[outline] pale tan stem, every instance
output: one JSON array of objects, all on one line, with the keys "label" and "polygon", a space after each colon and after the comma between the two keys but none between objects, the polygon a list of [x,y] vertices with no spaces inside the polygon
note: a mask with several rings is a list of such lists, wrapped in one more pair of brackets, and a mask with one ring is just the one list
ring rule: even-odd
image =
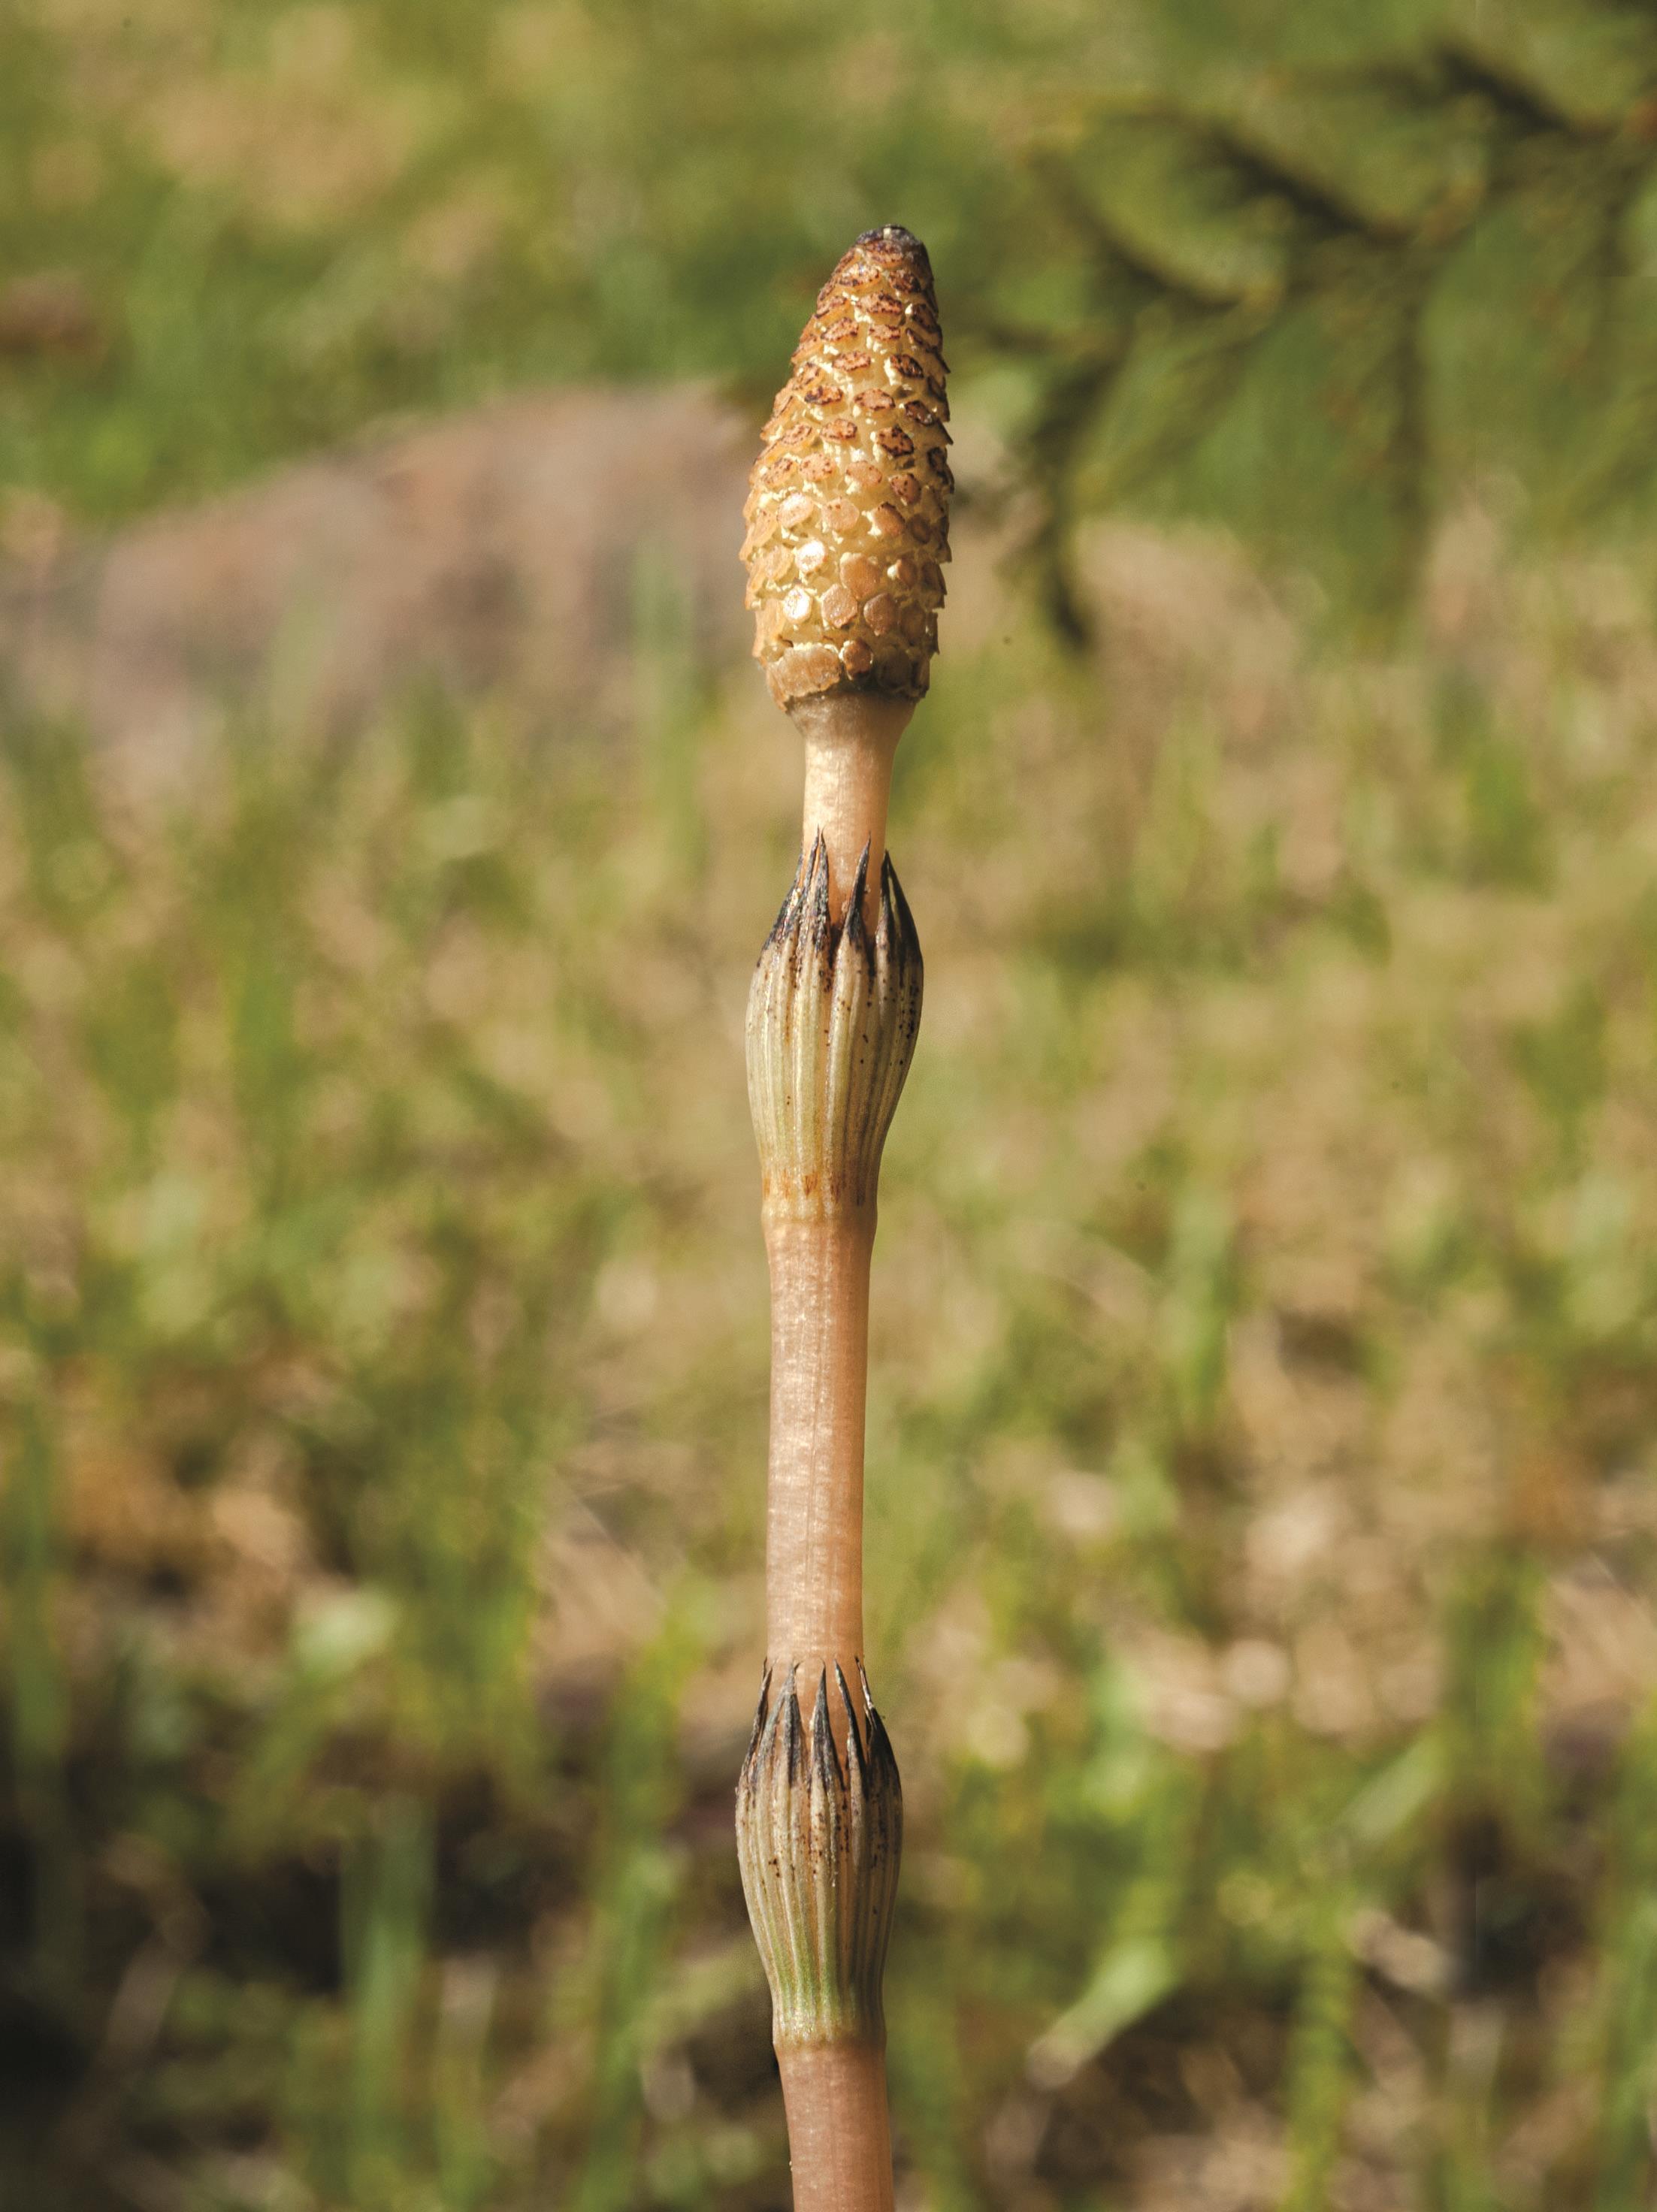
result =
[{"label": "pale tan stem", "polygon": [[913,702],[868,694],[850,694],[798,702],[790,713],[805,741],[805,775],[801,850],[808,853],[819,832],[824,836],[830,863],[832,919],[839,921],[865,845],[870,848],[865,896],[865,921],[872,929],[885,849],[887,811],[895,748],[914,710]]},{"label": "pale tan stem", "polygon": [[793,2175],[795,2212],[892,2212],[893,2185],[883,2054],[870,2044],[843,2043],[780,2049],[777,2055],[784,2096]]},{"label": "pale tan stem", "polygon": [[780,1680],[797,1665],[802,1690],[808,1696],[824,1667],[832,1681],[836,1663],[851,1680],[862,1652],[862,1547],[869,1276],[875,1215],[871,1205],[848,1217],[826,1220],[766,1219],[765,1236],[771,1272],[772,1354],[767,1541],[767,1650]]}]

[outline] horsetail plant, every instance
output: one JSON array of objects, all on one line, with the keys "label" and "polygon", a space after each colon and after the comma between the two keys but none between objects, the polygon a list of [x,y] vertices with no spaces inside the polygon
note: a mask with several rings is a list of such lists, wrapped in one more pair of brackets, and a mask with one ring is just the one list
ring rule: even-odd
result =
[{"label": "horsetail plant", "polygon": [[771,1291],[772,1349],[766,1565],[768,1652],[758,1712],[737,1794],[737,1847],[749,1913],[770,1984],[798,2212],[888,2212],[893,2200],[880,1990],[902,1843],[899,1773],[862,1669],[862,1531],[869,1278],[880,1156],[919,1029],[923,979],[921,950],[885,841],[895,745],[927,687],[948,551],[946,374],[928,255],[907,230],[890,226],[858,238],[821,291],[767,427],[746,509],[749,605],[757,610],[756,658],[806,745],[801,854],[795,878],[758,960],[747,1007],[746,1054]]}]

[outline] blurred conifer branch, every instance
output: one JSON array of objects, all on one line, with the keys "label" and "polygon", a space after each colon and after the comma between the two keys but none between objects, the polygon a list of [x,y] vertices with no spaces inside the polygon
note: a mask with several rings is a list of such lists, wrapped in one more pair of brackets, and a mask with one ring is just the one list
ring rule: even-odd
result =
[{"label": "blurred conifer branch", "polygon": [[[1617,35],[1598,82],[1552,82],[1528,49],[1461,27],[1362,63],[1261,71],[1219,97],[1151,89],[1087,98],[1020,149],[1026,181],[1069,246],[1074,307],[1065,319],[1023,319],[968,301],[964,320],[985,351],[1020,364],[1034,388],[1016,451],[1036,510],[1026,547],[1045,606],[1062,635],[1081,644],[1090,630],[1073,567],[1075,524],[1086,512],[1172,492],[1221,424],[1250,406],[1265,410],[1292,445],[1305,434],[1335,450],[1320,488],[1296,481],[1289,494],[1304,538],[1307,502],[1360,501],[1365,523],[1356,594],[1371,615],[1392,615],[1407,598],[1442,497],[1482,469],[1514,469],[1552,520],[1578,522],[1616,499],[1647,469],[1642,349],[1625,343],[1638,204],[1657,163],[1657,14],[1590,3],[1572,13]],[[1438,435],[1449,295],[1477,288],[1469,264],[1487,253],[1531,292],[1528,314],[1498,336],[1493,376],[1539,351],[1541,380],[1591,432],[1538,452],[1498,416],[1451,457]],[[1316,357],[1312,420],[1295,421],[1292,388],[1306,376],[1308,352]],[[1124,193],[1122,179],[1150,176],[1151,189]]]}]

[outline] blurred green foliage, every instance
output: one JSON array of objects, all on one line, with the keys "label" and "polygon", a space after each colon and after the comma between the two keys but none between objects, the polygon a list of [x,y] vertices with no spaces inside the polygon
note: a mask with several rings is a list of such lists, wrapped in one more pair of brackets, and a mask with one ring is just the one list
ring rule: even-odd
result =
[{"label": "blurred green foliage", "polygon": [[1031,546],[1061,623],[1086,626],[1069,562],[1076,516],[1124,504],[1220,515],[1297,565],[1315,561],[1338,602],[1372,614],[1401,604],[1442,498],[1476,475],[1524,488],[1535,515],[1555,525],[1637,520],[1649,489],[1657,33],[1637,0],[1328,0],[1319,7],[1144,0],[1104,10],[1070,4],[813,8],[701,0],[671,8],[561,1],[162,0],[142,11],[87,0],[14,1],[5,18],[0,142],[0,477],[94,514],[118,514],[386,418],[553,378],[710,375],[767,398],[820,276],[859,228],[902,218],[932,246],[958,371],[1012,441],[1033,507]]}]

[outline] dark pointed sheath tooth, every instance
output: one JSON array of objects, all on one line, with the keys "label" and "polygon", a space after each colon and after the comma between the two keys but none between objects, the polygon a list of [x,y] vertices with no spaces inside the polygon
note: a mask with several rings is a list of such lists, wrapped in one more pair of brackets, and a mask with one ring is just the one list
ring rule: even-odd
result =
[{"label": "dark pointed sheath tooth", "polygon": [[858,862],[843,921],[843,933],[854,950],[861,954],[872,975],[874,964],[872,948],[869,944],[862,911],[871,849],[870,843],[866,842]]},{"label": "dark pointed sheath tooth", "polygon": [[810,906],[809,926],[813,947],[825,962],[832,958],[835,934],[830,915],[830,871],[825,842],[819,830],[813,849],[812,878],[809,889]]},{"label": "dark pointed sheath tooth", "polygon": [[803,1730],[801,1712],[795,1685],[795,1668],[791,1666],[789,1685],[784,1702],[786,1708],[784,1728],[788,1781],[791,1786],[798,1781],[802,1771]]},{"label": "dark pointed sheath tooth", "polygon": [[876,942],[878,946],[889,953],[894,950],[895,918],[892,892],[893,872],[890,852],[883,854],[880,874],[880,892],[876,923]]},{"label": "dark pointed sheath tooth", "polygon": [[826,1668],[819,1671],[819,1682],[812,1721],[813,1754],[825,1787],[840,1785],[842,1778],[838,1753],[832,1736],[826,1687]]},{"label": "dark pointed sheath tooth", "polygon": [[877,1710],[871,1704],[868,1714],[871,1765],[882,1781],[888,1779],[895,1784],[899,1779],[899,1769],[890,1740]]},{"label": "dark pointed sheath tooth", "polygon": [[768,1662],[764,1670],[757,1709],[742,1770],[744,1779],[747,1778],[752,1767],[767,1717],[771,1675],[771,1665]]},{"label": "dark pointed sheath tooth", "polygon": [[898,939],[907,959],[912,959],[918,965],[922,958],[918,936],[909,906],[888,851],[883,860],[882,880],[883,902],[889,897]]},{"label": "dark pointed sheath tooth", "polygon": [[847,1761],[849,1779],[862,1780],[866,1765],[863,1747],[851,1696],[842,1668],[837,1660],[835,1667],[836,1679],[848,1723]]},{"label": "dark pointed sheath tooth", "polygon": [[801,878],[804,867],[804,855],[802,852],[798,860],[795,875],[765,943],[761,957],[787,934],[792,924],[801,896]]},{"label": "dark pointed sheath tooth", "polygon": [[[761,1768],[769,1769],[774,1760],[779,1731],[783,1722],[785,1700],[779,1697],[772,1705],[765,1725],[758,1756],[756,1772]],[[769,1686],[770,1676],[768,1672],[766,1682]]]},{"label": "dark pointed sheath tooth", "polygon": [[883,1781],[889,1777],[895,1784],[899,1777],[894,1753],[872,1697],[866,1674],[859,1659],[858,1668],[868,1728],[870,1763],[879,1781]]}]

